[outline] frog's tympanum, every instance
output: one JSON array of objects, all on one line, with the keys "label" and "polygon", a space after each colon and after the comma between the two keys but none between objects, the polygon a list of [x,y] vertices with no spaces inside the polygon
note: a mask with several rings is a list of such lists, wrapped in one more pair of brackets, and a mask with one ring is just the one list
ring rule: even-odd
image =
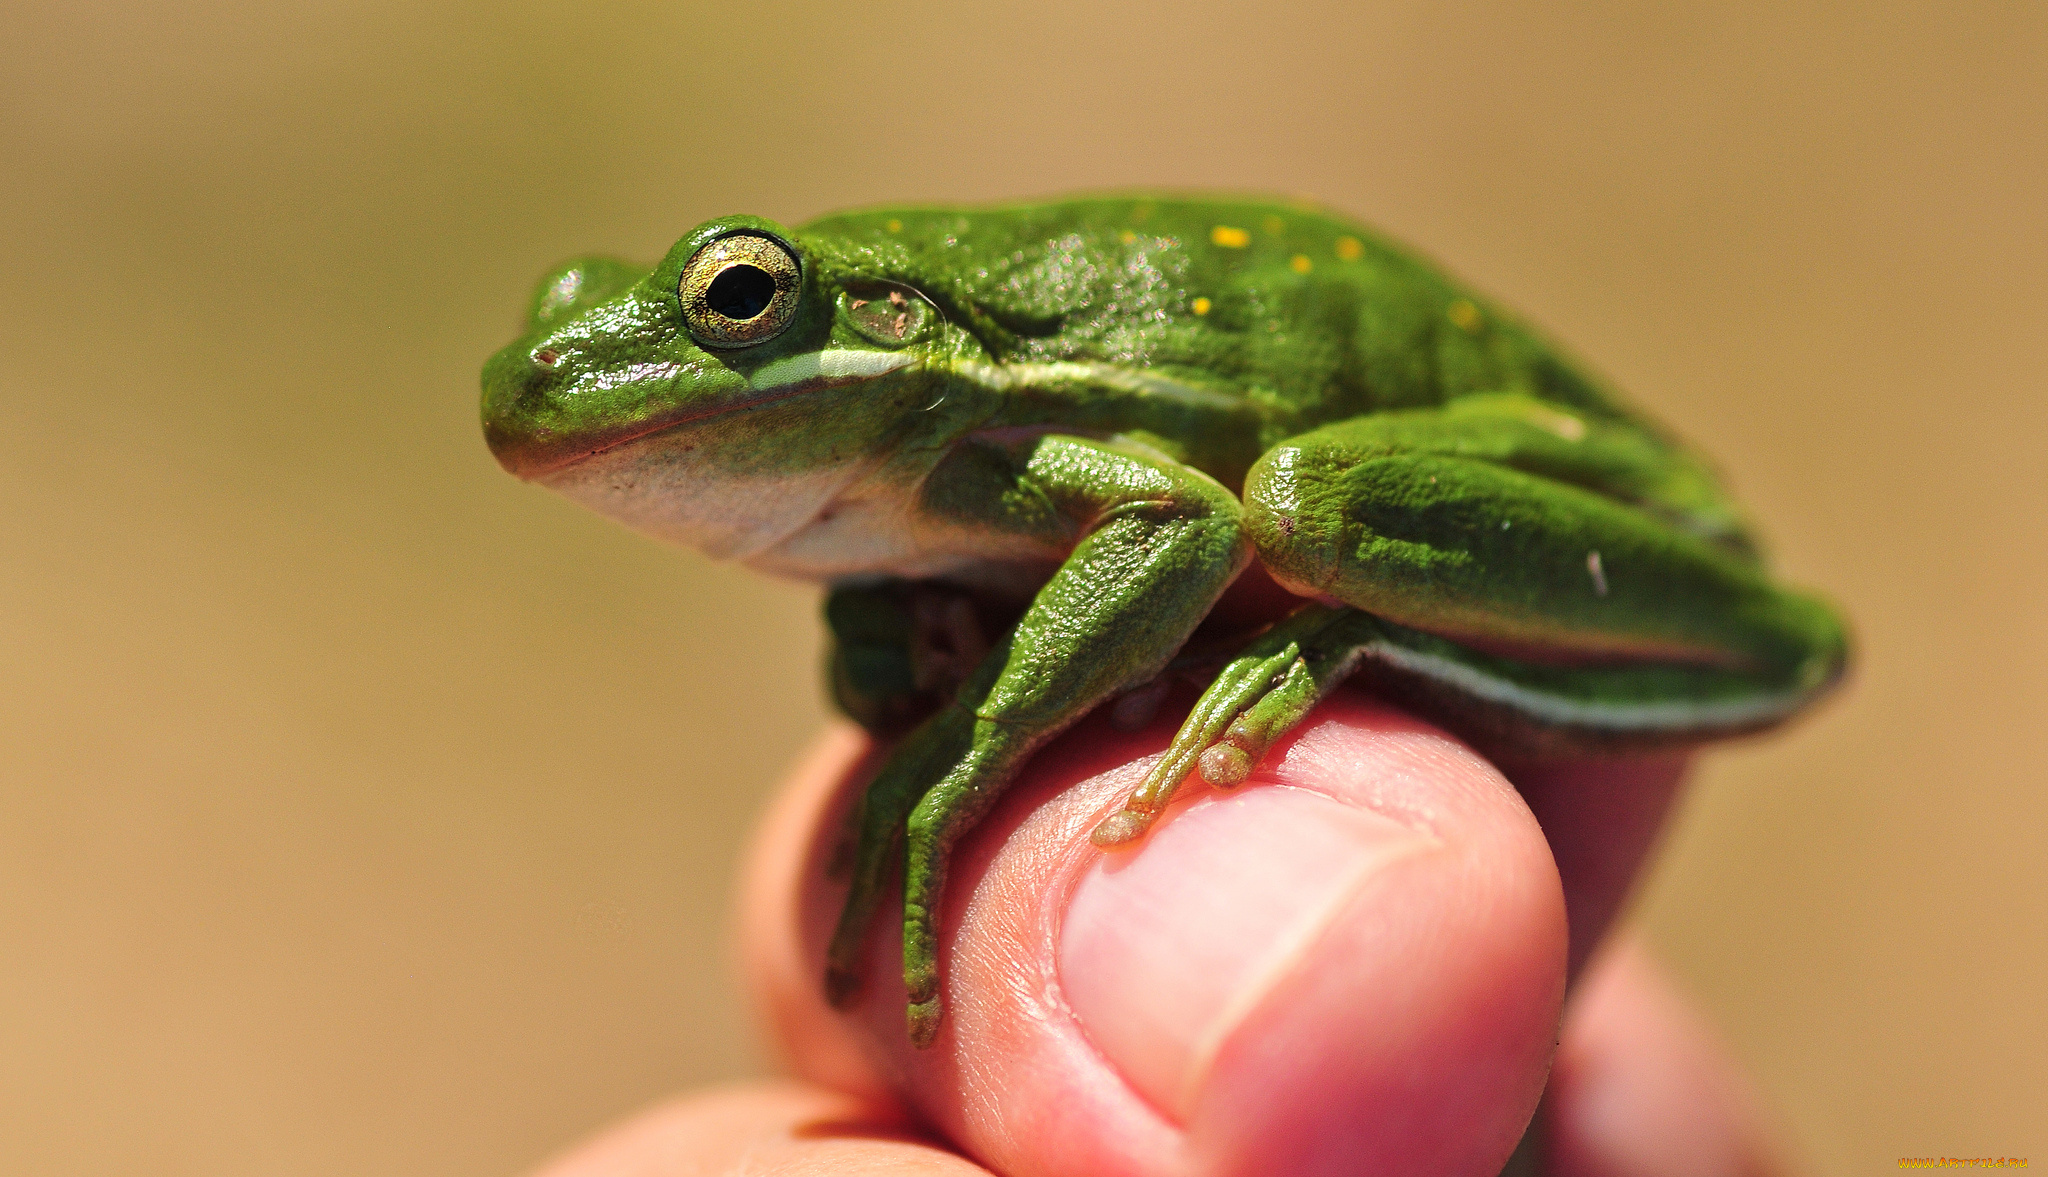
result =
[{"label": "frog's tympanum", "polygon": [[[604,258],[576,261],[544,279],[524,335],[487,364],[481,413],[489,445],[504,467],[643,531],[769,572],[826,583],[837,701],[874,731],[903,735],[852,817],[849,895],[828,956],[827,992],[841,1003],[856,989],[863,938],[901,855],[910,1036],[929,1045],[942,1023],[937,920],[949,853],[1041,745],[1101,704],[1141,722],[1180,678],[1207,684],[1165,756],[1093,836],[1105,848],[1138,840],[1188,776],[1234,788],[1318,700],[1355,675],[1497,755],[1573,755],[1693,744],[1777,725],[1830,689],[1845,669],[1845,633],[1826,604],[1773,582],[1741,515],[1703,458],[1617,400],[1512,317],[1359,226],[1296,203],[1130,196],[991,208],[900,208],[835,215],[795,228],[741,215],[698,226],[651,269]],[[1240,579],[1280,604],[1254,625],[1214,607]]]}]

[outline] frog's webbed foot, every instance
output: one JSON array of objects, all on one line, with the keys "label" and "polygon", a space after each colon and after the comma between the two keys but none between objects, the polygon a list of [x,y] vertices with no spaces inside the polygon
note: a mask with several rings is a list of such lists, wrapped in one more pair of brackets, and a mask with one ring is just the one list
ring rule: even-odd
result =
[{"label": "frog's webbed foot", "polygon": [[1350,608],[1313,604],[1303,606],[1258,637],[1225,666],[1199,700],[1161,759],[1116,813],[1101,821],[1090,836],[1096,845],[1108,847],[1136,840],[1157,820],[1184,779],[1196,770],[1209,785],[1228,789],[1243,783],[1274,743],[1352,672],[1378,628],[1373,618]]}]

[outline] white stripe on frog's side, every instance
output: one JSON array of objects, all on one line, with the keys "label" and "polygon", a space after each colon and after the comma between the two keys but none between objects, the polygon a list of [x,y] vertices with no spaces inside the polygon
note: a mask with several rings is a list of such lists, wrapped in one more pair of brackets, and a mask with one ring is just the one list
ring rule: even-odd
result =
[{"label": "white stripe on frog's side", "polygon": [[1197,387],[1144,370],[1130,369],[1095,361],[1024,362],[995,364],[976,361],[962,361],[951,366],[955,373],[993,391],[1007,391],[1039,385],[1082,383],[1144,397],[1151,397],[1196,407],[1232,409],[1245,403],[1241,396]]},{"label": "white stripe on frog's side", "polygon": [[858,379],[875,377],[916,363],[916,357],[908,353],[854,349],[824,349],[819,351],[796,354],[769,363],[754,371],[749,378],[749,389],[760,391],[787,387],[813,380]]},{"label": "white stripe on frog's side", "polygon": [[[1244,404],[1242,396],[1193,386],[1155,373],[1093,361],[993,363],[966,360],[949,366],[952,372],[987,389],[1000,392],[1035,386],[1076,383],[1198,407],[1229,409]],[[783,357],[758,369],[749,377],[749,389],[761,391],[790,387],[814,380],[865,379],[914,365],[919,359],[911,353],[857,349],[826,349]]]},{"label": "white stripe on frog's side", "polygon": [[1632,735],[1739,730],[1784,719],[1811,698],[1812,685],[1722,699],[1651,699],[1627,702],[1578,699],[1529,687],[1451,658],[1407,648],[1390,641],[1378,641],[1361,653],[1406,671],[1441,682],[1475,698],[1514,710],[1544,725]]}]

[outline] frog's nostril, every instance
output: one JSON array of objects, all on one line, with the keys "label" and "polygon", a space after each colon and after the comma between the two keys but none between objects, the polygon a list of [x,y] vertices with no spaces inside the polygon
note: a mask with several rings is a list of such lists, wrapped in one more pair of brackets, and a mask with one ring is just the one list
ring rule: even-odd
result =
[{"label": "frog's nostril", "polygon": [[542,368],[550,369],[554,368],[561,358],[561,354],[553,348],[542,348],[534,353],[532,358],[535,364]]},{"label": "frog's nostril", "polygon": [[560,364],[565,356],[558,348],[535,349],[530,341],[523,345],[516,343],[494,355],[482,374],[481,416],[487,444],[505,468],[519,475],[527,465],[529,453],[536,443],[536,416],[546,405],[548,386],[559,380],[556,367],[543,363],[545,353],[552,353],[552,364]]}]

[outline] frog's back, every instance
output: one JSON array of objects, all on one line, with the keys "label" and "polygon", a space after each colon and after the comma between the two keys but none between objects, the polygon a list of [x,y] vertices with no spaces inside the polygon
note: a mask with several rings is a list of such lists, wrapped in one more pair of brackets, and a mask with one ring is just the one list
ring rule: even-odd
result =
[{"label": "frog's back", "polygon": [[1258,421],[1261,446],[1323,423],[1364,413],[1441,404],[1465,395],[1520,391],[1600,417],[1633,417],[1532,333],[1419,259],[1356,224],[1304,203],[1135,195],[967,208],[880,209],[829,216],[804,227],[806,235],[867,256],[931,289],[1002,362],[1080,361],[1150,373],[1192,389],[1243,399]]}]

